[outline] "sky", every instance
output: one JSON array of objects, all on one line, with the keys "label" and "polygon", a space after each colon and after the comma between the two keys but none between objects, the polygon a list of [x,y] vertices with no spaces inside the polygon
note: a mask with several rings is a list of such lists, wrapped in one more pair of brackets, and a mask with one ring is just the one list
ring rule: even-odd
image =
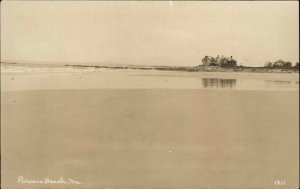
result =
[{"label": "sky", "polygon": [[294,63],[299,61],[299,32],[298,1],[283,2],[277,1],[262,2],[256,1],[243,2],[239,1],[205,1],[201,2],[193,1],[127,1],[123,2],[109,1],[15,1],[1,1],[1,61],[20,62],[102,64],[167,65],[195,66],[201,64],[201,59],[206,55],[215,56],[219,55],[232,56],[237,59],[238,63],[245,66],[261,66],[266,62],[281,59]]}]

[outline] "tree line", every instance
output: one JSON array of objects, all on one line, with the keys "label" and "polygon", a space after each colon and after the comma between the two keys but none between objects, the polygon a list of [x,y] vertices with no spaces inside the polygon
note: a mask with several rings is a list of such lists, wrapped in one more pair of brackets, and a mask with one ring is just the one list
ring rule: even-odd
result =
[{"label": "tree line", "polygon": [[280,59],[281,60],[278,60],[274,62],[269,62],[265,63],[264,67],[271,68],[295,68],[299,69],[299,62],[297,62],[294,66],[291,62],[287,61],[284,61]]},{"label": "tree line", "polygon": [[202,60],[202,65],[209,66],[215,66],[228,67],[232,67],[237,66],[237,62],[232,56],[230,57],[224,57],[223,54],[220,58],[219,54],[217,57],[207,56],[205,56]]},{"label": "tree line", "polygon": [[[202,65],[207,66],[212,66],[229,67],[234,67],[238,66],[237,62],[232,56],[228,57],[220,56],[218,55],[217,57],[209,56],[204,56],[204,58],[202,60]],[[268,62],[262,67],[271,68],[277,68],[294,69],[299,69],[299,62],[297,62],[294,66],[291,62],[287,61],[284,61],[280,59],[274,62]],[[242,67],[244,66],[239,66]]]}]

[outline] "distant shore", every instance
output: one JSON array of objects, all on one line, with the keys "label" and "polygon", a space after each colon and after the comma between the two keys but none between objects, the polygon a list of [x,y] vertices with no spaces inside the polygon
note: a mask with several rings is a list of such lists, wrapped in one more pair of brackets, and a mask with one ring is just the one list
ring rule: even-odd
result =
[{"label": "distant shore", "polygon": [[24,63],[19,63],[1,62],[1,66],[18,66],[39,67],[63,67],[84,68],[107,69],[121,69],[144,70],[150,70],[171,71],[194,72],[235,72],[258,73],[299,73],[299,69],[297,68],[277,68],[257,67],[253,67],[239,66],[231,67],[209,66],[205,66],[201,65],[192,67],[190,66],[153,66],[131,65],[92,65],[70,64],[66,64],[62,65],[54,64],[46,64]]}]

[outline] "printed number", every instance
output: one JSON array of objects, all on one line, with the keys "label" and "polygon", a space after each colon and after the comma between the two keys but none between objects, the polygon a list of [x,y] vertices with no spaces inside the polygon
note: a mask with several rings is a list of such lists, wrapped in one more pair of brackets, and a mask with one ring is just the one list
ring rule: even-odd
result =
[{"label": "printed number", "polygon": [[285,185],[286,184],[285,180],[275,180],[274,183],[276,185]]}]

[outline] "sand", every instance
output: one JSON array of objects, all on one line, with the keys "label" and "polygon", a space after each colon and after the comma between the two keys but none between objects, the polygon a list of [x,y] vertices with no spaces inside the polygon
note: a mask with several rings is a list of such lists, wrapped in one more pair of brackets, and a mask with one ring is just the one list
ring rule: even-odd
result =
[{"label": "sand", "polygon": [[2,93],[2,179],[4,188],[22,188],[30,185],[17,183],[18,175],[31,179],[42,179],[46,177],[57,179],[61,177],[74,179],[82,183],[81,185],[47,184],[31,184],[29,188],[54,187],[94,187],[173,188],[240,188],[244,187],[267,188],[274,188],[274,179],[286,180],[286,187],[296,188],[298,181],[298,91],[245,91],[225,90],[217,91],[211,90],[149,89],[91,89],[89,90],[50,90],[7,92]]},{"label": "sand", "polygon": [[[27,72],[4,72],[1,76],[1,132],[2,188],[175,188],[282,188],[298,188],[299,144],[298,125],[299,103],[299,79],[297,75],[287,74],[257,74],[193,73],[100,71],[64,70],[52,71],[47,69]],[[62,180],[68,183],[52,184],[37,183],[33,184],[18,183],[21,176],[25,180],[34,182],[43,181],[48,178],[58,182]],[[69,183],[69,178],[82,184]],[[285,185],[276,185],[277,181],[285,182]]]}]

